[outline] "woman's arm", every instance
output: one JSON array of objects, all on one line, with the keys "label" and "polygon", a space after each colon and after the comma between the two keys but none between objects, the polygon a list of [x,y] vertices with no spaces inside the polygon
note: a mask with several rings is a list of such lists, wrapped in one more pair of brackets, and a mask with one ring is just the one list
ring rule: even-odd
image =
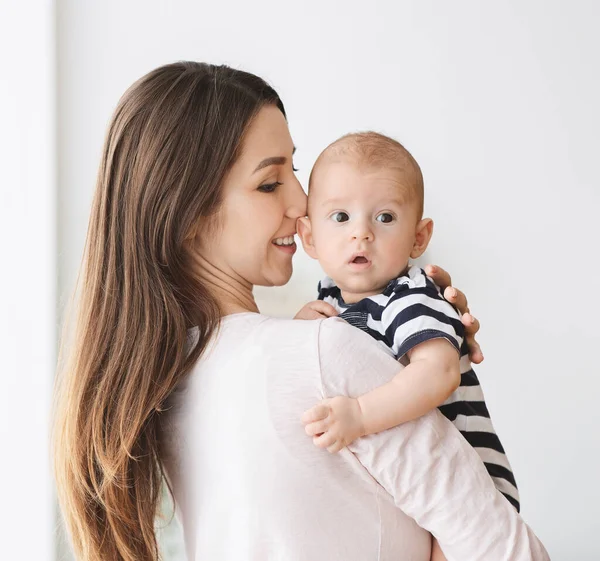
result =
[{"label": "woman's arm", "polygon": [[[381,433],[356,440],[349,448],[353,455],[391,496],[397,506],[436,537],[449,561],[544,561],[549,559],[544,547],[516,511],[496,489],[477,453],[464,439],[451,423],[436,410],[420,418]],[[383,352],[369,336],[337,318],[322,321],[319,336],[319,348],[322,388],[325,398],[337,395],[357,397],[389,381],[397,371],[398,365],[394,359]]]}]

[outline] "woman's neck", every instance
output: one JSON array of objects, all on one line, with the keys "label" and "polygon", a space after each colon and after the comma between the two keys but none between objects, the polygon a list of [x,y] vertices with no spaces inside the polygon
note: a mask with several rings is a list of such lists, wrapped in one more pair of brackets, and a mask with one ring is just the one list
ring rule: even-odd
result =
[{"label": "woman's neck", "polygon": [[199,254],[194,254],[194,263],[196,272],[204,285],[216,300],[223,316],[243,312],[259,312],[253,293],[253,285],[235,274],[224,270],[214,265]]}]

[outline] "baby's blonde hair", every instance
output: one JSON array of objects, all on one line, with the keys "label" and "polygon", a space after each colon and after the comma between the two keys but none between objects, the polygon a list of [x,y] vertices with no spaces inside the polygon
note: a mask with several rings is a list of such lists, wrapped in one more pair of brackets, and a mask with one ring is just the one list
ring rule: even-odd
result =
[{"label": "baby's blonde hair", "polygon": [[419,220],[422,218],[424,201],[424,184],[421,170],[417,162],[407,149],[397,141],[383,134],[372,131],[347,134],[337,139],[324,149],[315,162],[309,178],[309,194],[318,168],[328,162],[341,161],[350,161],[360,167],[371,168],[392,168],[409,177],[409,198],[417,204]]}]

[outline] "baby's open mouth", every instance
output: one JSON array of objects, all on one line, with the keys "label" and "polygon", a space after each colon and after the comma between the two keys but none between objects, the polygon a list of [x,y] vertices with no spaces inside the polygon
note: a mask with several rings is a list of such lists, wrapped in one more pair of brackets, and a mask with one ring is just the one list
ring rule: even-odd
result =
[{"label": "baby's open mouth", "polygon": [[356,254],[352,255],[348,263],[351,265],[358,265],[357,270],[362,270],[370,267],[371,262],[369,258],[362,252],[357,252]]}]

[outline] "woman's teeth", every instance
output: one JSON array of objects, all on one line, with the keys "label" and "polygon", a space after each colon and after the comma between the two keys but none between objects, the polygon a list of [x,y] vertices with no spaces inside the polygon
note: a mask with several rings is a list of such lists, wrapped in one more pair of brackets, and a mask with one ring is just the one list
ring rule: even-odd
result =
[{"label": "woman's teeth", "polygon": [[289,237],[278,238],[273,241],[277,245],[283,245],[288,246],[293,244],[294,242],[294,237],[292,236],[287,236]]}]

